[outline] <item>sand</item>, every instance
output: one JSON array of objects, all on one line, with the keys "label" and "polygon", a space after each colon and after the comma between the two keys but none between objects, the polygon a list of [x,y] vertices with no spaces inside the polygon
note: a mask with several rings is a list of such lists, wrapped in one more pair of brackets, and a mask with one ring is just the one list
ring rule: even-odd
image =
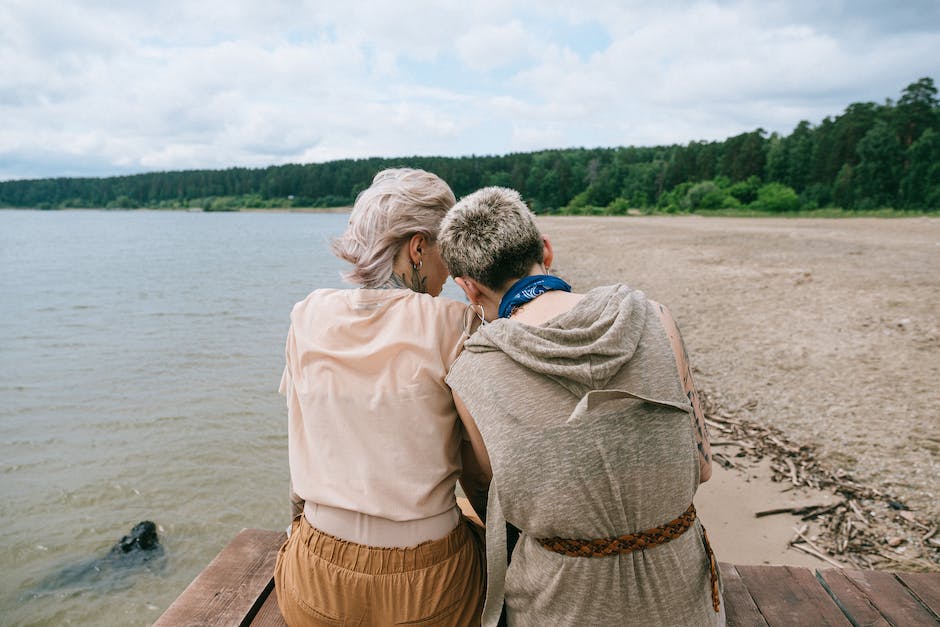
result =
[{"label": "sand", "polygon": [[[775,427],[795,444],[811,446],[820,463],[884,492],[909,507],[928,528],[940,523],[940,321],[940,218],[868,219],[723,218],[658,216],[654,217],[542,217],[538,221],[555,246],[554,270],[580,290],[620,280],[669,305],[683,330],[697,384],[720,409],[755,424]],[[823,501],[833,494],[796,491],[771,481],[767,465],[742,464],[746,471],[717,469],[696,500],[721,560],[739,563],[823,564],[787,547],[798,518],[790,515],[754,518],[755,511]]]}]

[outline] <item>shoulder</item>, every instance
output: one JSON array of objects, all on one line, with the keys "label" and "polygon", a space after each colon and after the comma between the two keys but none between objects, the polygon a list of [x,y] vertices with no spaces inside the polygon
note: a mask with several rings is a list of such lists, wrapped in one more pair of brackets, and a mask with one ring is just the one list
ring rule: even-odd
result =
[{"label": "shoulder", "polygon": [[463,333],[463,315],[467,305],[444,296],[435,297],[428,294],[408,292],[398,301],[398,305],[422,327],[428,330],[449,333],[456,332]]},{"label": "shoulder", "polygon": [[[465,389],[472,387],[491,385],[498,380],[512,380],[520,367],[518,363],[513,360],[500,350],[486,350],[464,349],[450,367],[447,377],[447,382],[455,389]],[[474,336],[470,336],[468,343],[473,341]],[[487,376],[481,376],[485,372]]]},{"label": "shoulder", "polygon": [[349,292],[350,290],[331,288],[321,288],[311,292],[303,299],[294,304],[294,308],[301,307],[309,303],[314,303],[320,301],[335,299]]},{"label": "shoulder", "polygon": [[479,380],[476,375],[480,372],[477,355],[464,349],[450,366],[445,377],[445,383],[453,390],[463,397],[467,397],[464,402],[468,399],[472,399],[479,385]]},{"label": "shoulder", "polygon": [[452,299],[441,296],[435,297],[410,291],[403,294],[401,298],[397,299],[389,313],[393,315],[394,323],[415,340],[437,346],[449,366],[456,358],[465,339],[463,318],[466,305]]},{"label": "shoulder", "polygon": [[316,289],[310,293],[303,299],[295,303],[291,310],[291,320],[294,321],[305,313],[315,309],[343,297],[343,294],[350,290],[332,289]]},{"label": "shoulder", "polygon": [[445,296],[438,296],[436,297],[426,294],[403,290],[405,292],[403,300],[409,303],[413,306],[421,308],[434,313],[455,312],[461,312],[466,308],[466,304],[457,301]]}]

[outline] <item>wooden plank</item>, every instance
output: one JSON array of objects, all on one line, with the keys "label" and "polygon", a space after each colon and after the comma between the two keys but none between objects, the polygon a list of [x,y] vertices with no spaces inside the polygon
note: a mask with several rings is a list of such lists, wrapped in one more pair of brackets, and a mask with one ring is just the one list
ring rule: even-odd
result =
[{"label": "wooden plank", "polygon": [[[813,574],[808,569],[788,566],[738,566],[720,562],[727,622],[729,626],[826,625],[928,625],[940,624],[940,575],[920,573],[893,574],[884,572],[829,569]],[[283,532],[245,529],[234,538],[154,624],[160,627],[183,625],[251,625],[259,627],[284,627],[273,585],[273,570],[278,550],[286,537]]]},{"label": "wooden plank", "polygon": [[764,627],[768,624],[764,619],[742,580],[741,576],[734,565],[726,563],[719,563],[719,567],[723,589],[723,600],[725,604],[726,620],[728,627]]},{"label": "wooden plank", "polygon": [[851,625],[842,612],[809,569],[789,566],[746,566],[740,565],[736,567],[749,593],[767,624],[772,627],[819,626],[846,626]]},{"label": "wooden plank", "polygon": [[896,576],[920,601],[937,619],[940,623],[940,574],[936,573],[897,573]]},{"label": "wooden plank", "polygon": [[285,622],[280,612],[275,591],[272,587],[266,598],[256,614],[250,622],[250,627],[287,627]]},{"label": "wooden plank", "polygon": [[272,582],[273,570],[278,550],[287,535],[282,532],[252,529],[245,529],[240,532],[193,581],[182,594],[161,616],[154,625],[158,627],[176,627],[194,625],[238,625],[257,608],[257,601]]},{"label": "wooden plank", "polygon": [[937,622],[935,618],[895,577],[892,573],[875,571],[846,570],[842,572],[850,580],[868,597],[874,605],[891,624],[909,626],[929,625],[936,626]]},{"label": "wooden plank", "polygon": [[873,603],[869,597],[860,590],[852,581],[847,578],[841,569],[818,570],[816,575],[827,589],[835,601],[854,625],[877,626],[889,626],[890,624]]}]

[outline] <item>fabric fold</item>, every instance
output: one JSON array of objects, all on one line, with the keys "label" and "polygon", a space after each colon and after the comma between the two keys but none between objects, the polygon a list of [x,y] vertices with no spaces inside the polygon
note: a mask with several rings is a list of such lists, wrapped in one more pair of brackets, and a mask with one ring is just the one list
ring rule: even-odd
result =
[{"label": "fabric fold", "polygon": [[487,504],[486,532],[487,584],[486,598],[481,619],[482,627],[497,627],[504,603],[505,585],[505,574],[508,558],[506,532],[506,523],[499,501],[496,479],[490,483]]}]

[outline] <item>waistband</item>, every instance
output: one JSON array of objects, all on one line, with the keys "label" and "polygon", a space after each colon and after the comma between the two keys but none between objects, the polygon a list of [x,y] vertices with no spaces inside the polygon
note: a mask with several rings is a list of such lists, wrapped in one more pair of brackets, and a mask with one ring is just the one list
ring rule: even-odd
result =
[{"label": "waistband", "polygon": [[294,520],[291,536],[291,542],[297,533],[297,541],[306,547],[308,551],[322,560],[354,572],[377,575],[403,573],[424,569],[447,560],[459,552],[468,542],[472,542],[473,538],[467,525],[472,523],[462,517],[456,527],[452,531],[442,538],[425,542],[411,547],[374,547],[340,539],[311,526],[304,516],[300,516]]},{"label": "waistband", "polygon": [[460,512],[456,506],[440,514],[426,518],[407,521],[396,521],[359,512],[319,504],[308,501],[304,505],[304,516],[312,527],[339,539],[373,547],[412,547],[428,541],[440,539],[448,535],[455,527],[460,519]]},{"label": "waistband", "polygon": [[554,552],[573,557],[602,557],[641,550],[666,543],[684,534],[696,519],[695,505],[691,505],[681,516],[658,527],[613,538],[606,538],[590,540],[561,538],[557,537],[536,539],[543,547]]},{"label": "waistband", "polygon": [[[687,510],[680,516],[660,526],[614,538],[606,538],[590,540],[560,538],[559,537],[536,539],[539,544],[548,550],[571,557],[604,557],[617,554],[623,554],[654,547],[666,543],[683,535],[693,524],[697,516],[694,504],[690,504]],[[719,611],[720,601],[716,560],[703,526],[703,541],[709,563],[713,607],[715,612]]]}]

